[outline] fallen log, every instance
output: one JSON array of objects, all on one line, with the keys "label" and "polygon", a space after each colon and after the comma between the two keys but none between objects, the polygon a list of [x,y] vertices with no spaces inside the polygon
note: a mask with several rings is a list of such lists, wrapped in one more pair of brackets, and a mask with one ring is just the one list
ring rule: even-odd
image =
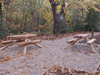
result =
[{"label": "fallen log", "polygon": [[31,44],[39,43],[43,40],[35,40],[31,41],[23,42],[16,44],[19,46],[23,46]]},{"label": "fallen log", "polygon": [[25,35],[17,35],[7,36],[7,39],[14,40],[18,40],[23,38],[23,39],[36,37],[38,35],[34,34],[27,34]]}]

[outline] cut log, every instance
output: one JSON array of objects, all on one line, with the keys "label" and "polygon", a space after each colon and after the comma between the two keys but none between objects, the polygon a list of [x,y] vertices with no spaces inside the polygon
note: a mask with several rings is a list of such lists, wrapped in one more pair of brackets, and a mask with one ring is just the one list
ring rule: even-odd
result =
[{"label": "cut log", "polygon": [[43,40],[34,40],[32,41],[23,42],[16,45],[20,46],[23,46],[31,44],[39,43]]},{"label": "cut log", "polygon": [[25,35],[19,35],[7,36],[7,39],[14,40],[18,40],[23,38],[23,39],[36,37],[38,35],[34,34],[27,34]]},{"label": "cut log", "polygon": [[68,40],[67,39],[67,43],[71,43],[77,40],[77,38],[72,39]]},{"label": "cut log", "polygon": [[87,40],[87,44],[90,44],[94,42],[95,40],[96,42],[96,39],[92,39],[88,41]]},{"label": "cut log", "polygon": [[75,35],[74,38],[84,38],[90,36],[89,34],[77,34],[79,35]]},{"label": "cut log", "polygon": [[67,44],[68,42],[69,44],[63,48],[61,49],[64,49],[70,46],[71,45],[73,45],[77,42],[78,38],[74,38],[74,39],[67,40]]},{"label": "cut log", "polygon": [[41,45],[34,43],[34,45],[39,46],[37,47],[43,48]]},{"label": "cut log", "polygon": [[91,48],[94,53],[96,53],[95,49],[93,48],[92,43],[96,44],[93,42],[97,39],[92,39],[88,41],[87,42],[87,43]]},{"label": "cut log", "polygon": [[[96,46],[96,47],[100,47],[98,45],[93,42],[92,44]],[[88,40],[86,37],[84,38],[88,43],[89,38]]]},{"label": "cut log", "polygon": [[64,49],[68,47],[69,46],[71,45],[69,44],[63,48],[61,49]]},{"label": "cut log", "polygon": [[94,53],[97,53],[93,47],[92,44],[89,44],[89,45]]},{"label": "cut log", "polygon": [[7,41],[1,41],[1,44],[6,44],[11,43],[17,40],[9,40]]},{"label": "cut log", "polygon": [[7,45],[5,45],[5,46],[0,48],[0,50],[3,50],[8,47],[12,45],[18,41],[15,41]]},{"label": "cut log", "polygon": [[71,45],[73,45],[81,38],[77,38],[74,42],[71,43]]},{"label": "cut log", "polygon": [[[26,54],[27,46],[26,44],[24,47],[23,53]],[[29,39],[25,39],[25,42],[29,41],[27,40]]]},{"label": "cut log", "polygon": [[93,45],[95,45],[96,47],[100,47],[95,43],[93,41]]}]

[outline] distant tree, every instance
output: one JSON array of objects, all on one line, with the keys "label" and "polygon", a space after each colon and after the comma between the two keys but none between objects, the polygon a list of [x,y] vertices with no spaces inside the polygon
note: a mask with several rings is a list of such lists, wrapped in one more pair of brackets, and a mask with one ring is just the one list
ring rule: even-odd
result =
[{"label": "distant tree", "polygon": [[2,21],[2,2],[0,2],[0,24]]},{"label": "distant tree", "polygon": [[2,13],[3,15],[2,6],[3,5],[1,1],[0,3],[0,39],[4,38],[6,36],[7,32],[6,26],[3,21],[2,19],[3,19]]},{"label": "distant tree", "polygon": [[92,39],[93,37],[94,29],[99,19],[99,15],[98,17],[99,12],[94,10],[94,8],[90,8],[86,18],[85,21],[90,29],[91,29],[92,33]]}]

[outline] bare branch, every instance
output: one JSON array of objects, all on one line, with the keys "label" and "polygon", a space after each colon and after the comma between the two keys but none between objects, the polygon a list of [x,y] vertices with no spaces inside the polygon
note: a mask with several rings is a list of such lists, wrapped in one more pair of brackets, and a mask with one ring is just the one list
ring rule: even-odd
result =
[{"label": "bare branch", "polygon": [[58,0],[56,3],[56,6],[60,4],[60,2]]},{"label": "bare branch", "polygon": [[63,0],[63,3],[61,8],[61,12],[58,14],[60,14],[64,13],[65,5],[65,0]]},{"label": "bare branch", "polygon": [[50,3],[53,3],[55,1],[53,0],[49,0]]},{"label": "bare branch", "polygon": [[67,11],[69,7],[70,7],[72,3],[71,3],[67,6],[66,11]]},{"label": "bare branch", "polygon": [[60,2],[59,1],[55,2],[53,1],[55,0],[49,0],[49,1],[51,4],[51,6],[56,6],[60,4]]}]

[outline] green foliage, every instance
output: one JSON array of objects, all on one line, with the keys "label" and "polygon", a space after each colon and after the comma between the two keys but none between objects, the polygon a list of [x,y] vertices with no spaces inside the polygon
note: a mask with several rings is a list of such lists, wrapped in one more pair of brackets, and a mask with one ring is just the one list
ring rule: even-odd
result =
[{"label": "green foliage", "polygon": [[81,23],[83,23],[82,19],[83,21],[82,17],[82,13],[77,10],[74,10],[72,14],[71,19],[72,21],[71,22],[73,26],[72,25],[73,31],[82,31],[83,29],[83,24]]},{"label": "green foliage", "polygon": [[0,39],[3,39],[8,33],[7,28],[4,22],[3,21],[3,17],[2,13],[3,15],[2,7],[2,3],[0,1]]},{"label": "green foliage", "polygon": [[60,33],[66,33],[67,31],[67,27],[65,23],[65,19],[60,26]]},{"label": "green foliage", "polygon": [[[50,5],[49,0],[9,0],[11,1],[6,3],[8,4],[4,4],[4,8],[6,21],[6,26],[2,24],[3,28],[7,30],[8,28],[9,32],[15,34],[19,34],[25,32],[38,32],[39,28],[40,29],[40,33],[52,33],[53,31],[53,25],[54,25],[53,21],[53,17]],[[82,9],[84,9],[84,11],[83,16],[85,17],[86,15],[86,11],[88,6],[90,7],[94,7],[94,6],[96,2],[89,1],[83,0],[82,1],[80,0],[72,1],[74,0],[68,0],[70,1],[66,1],[66,3],[64,12],[66,17],[65,18],[65,22],[64,22],[59,26],[61,26],[60,31],[60,33],[73,32],[75,31],[88,30],[88,28],[86,28],[91,26],[86,26],[82,24],[84,19],[84,18],[82,18]],[[61,9],[61,5],[57,6],[57,12],[60,12]],[[98,23],[97,25],[96,23],[95,29],[98,28],[97,32],[99,29],[100,31],[100,27],[98,26],[100,23]],[[67,24],[67,20],[70,20],[71,26],[68,26]],[[57,1],[62,1],[60,0],[59,0]],[[100,8],[100,4],[99,4],[99,6]],[[26,26],[26,31],[25,29]],[[41,12],[41,16],[40,14]],[[7,27],[7,29],[5,28]],[[100,20],[100,17],[99,18]]]},{"label": "green foliage", "polygon": [[88,13],[86,18],[85,21],[86,22],[88,26],[87,27],[91,28],[95,28],[99,19],[98,14],[99,16],[99,12],[94,10],[94,8],[90,8],[89,11],[89,13]]},{"label": "green foliage", "polygon": [[0,39],[3,39],[7,34],[8,36],[8,30],[5,24],[5,23],[0,22]]},{"label": "green foliage", "polygon": [[96,27],[97,23],[99,19],[98,14],[99,16],[99,11],[98,13],[95,9],[94,11],[94,8],[89,8],[89,13],[88,13],[86,18],[85,21],[87,23],[87,27],[91,29],[92,33],[92,39],[93,37],[94,30]]},{"label": "green foliage", "polygon": [[[83,31],[91,31],[91,26],[90,25],[86,25],[83,27]],[[94,31],[96,31],[96,32],[100,31],[100,27],[97,23],[94,27]]]}]

